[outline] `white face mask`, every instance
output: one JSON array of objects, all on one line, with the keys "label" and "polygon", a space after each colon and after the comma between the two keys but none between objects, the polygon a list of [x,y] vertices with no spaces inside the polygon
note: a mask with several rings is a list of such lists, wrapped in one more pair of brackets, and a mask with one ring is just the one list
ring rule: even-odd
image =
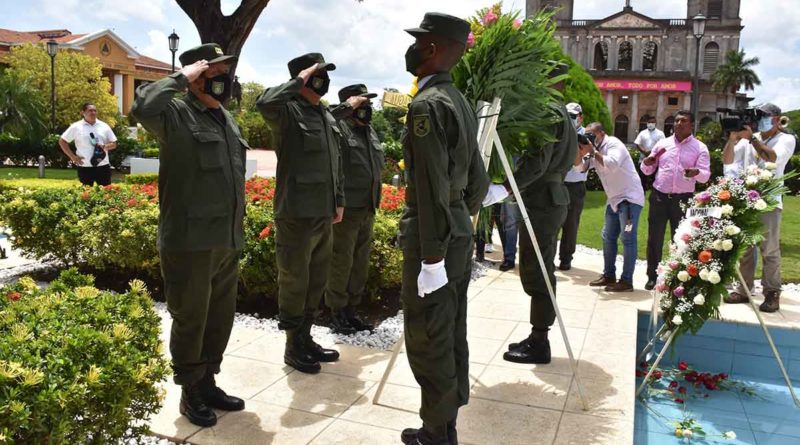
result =
[{"label": "white face mask", "polygon": [[760,119],[758,127],[759,131],[763,133],[771,131],[773,129],[774,125],[772,121],[772,117],[771,116],[767,116]]},{"label": "white face mask", "polygon": [[648,123],[647,125],[647,129],[650,131],[654,131],[656,128],[656,124],[652,123]]}]

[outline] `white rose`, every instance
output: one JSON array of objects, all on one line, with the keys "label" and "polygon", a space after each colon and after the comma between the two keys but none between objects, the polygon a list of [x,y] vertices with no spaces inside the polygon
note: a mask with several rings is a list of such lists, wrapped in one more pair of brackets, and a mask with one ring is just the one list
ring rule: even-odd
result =
[{"label": "white rose", "polygon": [[733,214],[734,208],[730,205],[726,204],[721,207],[721,212],[723,216],[729,216]]},{"label": "white rose", "polygon": [[727,239],[722,241],[722,250],[727,251],[729,251],[733,249],[733,241],[729,239]]},{"label": "white rose", "polygon": [[722,250],[722,241],[720,240],[715,240],[712,244],[712,249],[717,250]]},{"label": "white rose", "polygon": [[770,180],[773,176],[773,173],[767,170],[763,170],[760,174],[760,179],[764,181]]},{"label": "white rose", "polygon": [[762,199],[760,199],[755,202],[754,207],[757,210],[763,210],[767,208],[767,203]]},{"label": "white rose", "polygon": [[687,281],[691,278],[687,271],[682,271],[677,274],[677,278],[682,282],[686,282]]},{"label": "white rose", "polygon": [[700,270],[699,275],[700,278],[705,281],[709,281],[709,269],[705,268],[704,268]]},{"label": "white rose", "polygon": [[774,170],[777,168],[777,164],[773,162],[769,162],[765,163],[765,168],[768,170]]},{"label": "white rose", "polygon": [[733,431],[728,431],[723,434],[723,437],[727,439],[734,440],[737,438],[736,433]]},{"label": "white rose", "polygon": [[756,174],[759,170],[759,169],[757,165],[752,164],[748,166],[746,170],[748,174]]},{"label": "white rose", "polygon": [[683,321],[681,316],[679,315],[675,315],[672,320],[672,323],[677,326],[677,325],[681,325]]},{"label": "white rose", "polygon": [[700,306],[704,304],[705,303],[705,299],[703,295],[701,294],[699,294],[695,296],[693,300],[694,304]]},{"label": "white rose", "polygon": [[741,230],[738,226],[732,225],[730,225],[725,227],[724,231],[727,235],[732,236],[738,235],[741,231]]},{"label": "white rose", "polygon": [[751,186],[756,185],[759,181],[758,177],[754,175],[748,175],[745,180],[745,184],[749,186]]},{"label": "white rose", "polygon": [[714,271],[710,271],[708,274],[708,281],[713,284],[718,284],[721,280],[721,278],[718,272]]}]

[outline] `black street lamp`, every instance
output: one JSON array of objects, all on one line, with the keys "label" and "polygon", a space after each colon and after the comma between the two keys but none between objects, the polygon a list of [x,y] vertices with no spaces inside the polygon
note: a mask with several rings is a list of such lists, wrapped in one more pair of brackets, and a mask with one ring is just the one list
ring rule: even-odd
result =
[{"label": "black street lamp", "polygon": [[701,40],[705,33],[706,17],[701,13],[699,13],[692,18],[693,34],[696,40],[696,47],[695,70],[692,103],[692,111],[694,118],[694,128],[695,134],[698,130],[699,124],[699,100],[700,94],[699,89],[700,61],[699,57]]},{"label": "black street lamp", "polygon": [[172,54],[172,73],[176,72],[175,71],[175,55],[178,49],[179,40],[179,36],[176,34],[174,28],[173,33],[168,36],[169,48]]},{"label": "black street lamp", "polygon": [[56,127],[55,106],[55,85],[54,66],[54,62],[56,55],[58,51],[58,44],[55,40],[51,39],[46,43],[47,52],[51,59],[51,131],[55,131]]}]

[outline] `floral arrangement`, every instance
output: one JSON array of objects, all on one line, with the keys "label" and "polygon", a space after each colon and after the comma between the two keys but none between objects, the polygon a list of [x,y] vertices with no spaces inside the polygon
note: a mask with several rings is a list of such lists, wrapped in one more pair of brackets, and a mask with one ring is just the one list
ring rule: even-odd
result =
[{"label": "floral arrangement", "polygon": [[778,178],[772,173],[776,166],[772,163],[767,163],[764,168],[752,165],[737,178],[722,177],[706,190],[695,195],[687,216],[680,224],[675,233],[668,260],[659,266],[659,277],[655,289],[666,322],[661,334],[664,339],[672,335],[676,338],[687,332],[696,333],[709,318],[718,318],[721,299],[727,293],[726,286],[736,280],[738,261],[745,251],[763,239],[762,231],[761,214],[773,210],[778,204],[779,197],[786,191],[782,181],[793,174]]}]

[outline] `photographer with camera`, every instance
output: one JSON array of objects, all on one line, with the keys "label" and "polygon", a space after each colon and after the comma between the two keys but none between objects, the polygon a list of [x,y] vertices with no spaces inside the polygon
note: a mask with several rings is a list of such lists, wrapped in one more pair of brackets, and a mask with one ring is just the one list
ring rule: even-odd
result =
[{"label": "photographer with camera", "polygon": [[[59,145],[62,150],[77,168],[79,181],[85,185],[91,186],[95,183],[103,186],[111,184],[111,171],[109,161],[108,152],[116,148],[117,139],[110,126],[97,118],[97,107],[92,103],[87,102],[82,105],[81,110],[82,119],[70,125],[59,139]],[[68,145],[74,141],[76,149],[74,154]]]},{"label": "photographer with camera", "polygon": [[[567,215],[561,228],[561,237],[559,245],[559,270],[566,271],[571,269],[571,264],[576,248],[578,230],[586,193],[587,172],[570,169],[565,178],[564,183],[569,193],[569,203]],[[582,108],[580,104],[572,102],[566,105],[567,112],[578,135],[584,135]]]},{"label": "photographer with camera", "polygon": [[696,183],[706,183],[710,177],[710,155],[706,145],[693,137],[694,117],[689,111],[678,111],[675,117],[675,131],[673,135],[656,143],[647,156],[642,159],[640,166],[643,175],[654,176],[653,187],[649,197],[647,256],[647,270],[648,280],[645,286],[645,290],[651,290],[655,287],[657,275],[657,267],[662,258],[664,237],[667,221],[670,223],[671,239],[684,215],[683,206],[691,200],[694,194]]},{"label": "photographer with camera", "polygon": [[[774,174],[782,177],[787,164],[794,152],[796,141],[795,137],[785,132],[780,124],[781,109],[774,104],[766,103],[756,108],[755,113],[759,132],[754,134],[750,126],[744,125],[741,131],[731,131],[723,153],[724,174],[728,177],[738,177],[752,165],[764,166],[767,162],[775,164]],[[779,197],[778,207],[772,211],[762,214],[762,220],[766,234],[759,247],[763,261],[762,282],[764,301],[758,308],[763,312],[774,312],[778,310],[781,291],[781,275],[780,228],[782,216],[782,201]],[[756,252],[754,247],[744,254],[740,261],[740,270],[751,292],[754,288],[754,279],[756,264]],[[737,289],[724,298],[725,302],[731,304],[745,303],[749,300],[740,282]]]},{"label": "photographer with camera", "polygon": [[[605,222],[602,230],[604,265],[603,275],[589,283],[590,286],[604,286],[605,292],[626,292],[633,291],[632,279],[637,255],[637,231],[639,217],[644,205],[644,191],[630,154],[622,141],[615,137],[606,134],[601,123],[595,122],[586,127],[585,136],[579,138],[579,150],[574,163],[576,169],[587,172],[589,168],[595,168],[607,195],[607,203],[605,211]],[[621,234],[623,245],[623,270],[619,281],[616,280],[616,261],[618,249],[617,242]]]}]

